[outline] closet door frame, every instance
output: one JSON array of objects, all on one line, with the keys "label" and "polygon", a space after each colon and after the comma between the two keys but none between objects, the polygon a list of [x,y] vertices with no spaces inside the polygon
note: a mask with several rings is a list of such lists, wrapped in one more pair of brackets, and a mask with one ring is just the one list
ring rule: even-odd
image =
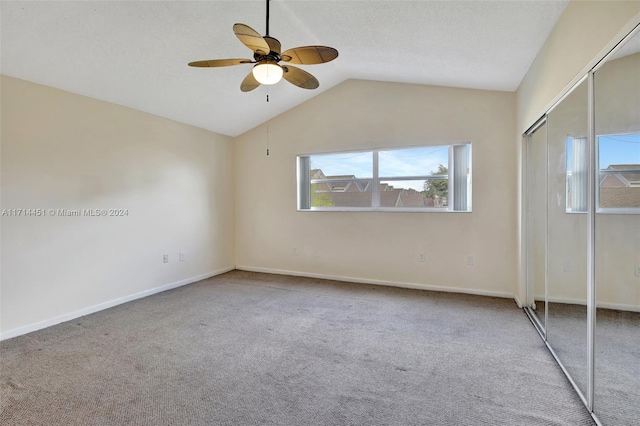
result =
[{"label": "closet door frame", "polygon": [[[523,193],[521,200],[521,235],[524,236],[521,247],[523,271],[522,277],[525,288],[527,302],[523,306],[526,313],[548,348],[589,411],[598,426],[603,425],[594,413],[595,367],[595,347],[597,343],[595,338],[596,318],[596,284],[595,265],[596,247],[595,234],[597,206],[598,164],[598,157],[595,127],[595,73],[602,66],[629,40],[640,32],[640,24],[637,24],[634,28],[580,78],[572,82],[571,86],[550,106],[538,120],[525,131],[522,137],[521,156],[521,189]],[[586,396],[582,393],[547,340],[548,316],[547,265],[546,256],[548,252],[548,238],[545,234],[545,320],[543,325],[536,314],[529,305],[528,260],[528,212],[529,206],[527,190],[529,171],[527,151],[531,136],[541,126],[546,124],[548,115],[557,106],[577,87],[586,80],[587,84],[588,96],[588,156],[587,201],[587,320],[587,365],[588,380]]]}]

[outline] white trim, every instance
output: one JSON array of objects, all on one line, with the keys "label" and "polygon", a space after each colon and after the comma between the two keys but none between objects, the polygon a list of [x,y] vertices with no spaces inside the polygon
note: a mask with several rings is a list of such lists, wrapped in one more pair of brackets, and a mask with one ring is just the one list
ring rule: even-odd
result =
[{"label": "white trim", "polygon": [[587,406],[590,412],[594,412],[595,386],[595,345],[596,323],[596,218],[596,209],[599,204],[599,184],[597,170],[599,170],[598,149],[596,145],[595,122],[595,97],[594,74],[593,70],[588,73],[587,85],[588,95],[588,140],[587,144],[588,148],[587,200],[587,220],[589,224],[587,230],[587,350],[588,378],[586,398]]},{"label": "white trim", "polygon": [[613,214],[620,215],[636,215],[640,214],[640,208],[634,207],[624,207],[620,208],[598,208],[596,212],[597,215],[605,214],[609,215]]},{"label": "white trim", "polygon": [[[632,305],[616,303],[600,302],[596,302],[596,308],[605,309],[624,311],[633,312],[640,312],[640,305]],[[558,297],[549,298],[549,303],[557,303],[577,305],[587,306],[587,302],[583,299],[579,299]],[[536,295],[535,298],[536,301],[543,301],[545,300],[543,295]]]},{"label": "white trim", "polygon": [[626,42],[630,40],[640,32],[640,18],[637,19],[638,22],[636,26],[621,40],[617,43],[615,47],[611,49],[609,53],[604,56],[592,69],[591,72],[594,73],[618,52]]},{"label": "white trim", "polygon": [[536,130],[547,122],[547,115],[545,114],[540,118],[525,132],[523,132],[523,136],[531,136]]},{"label": "white trim", "polygon": [[236,269],[244,271],[295,276],[324,279],[330,280],[377,285],[413,289],[454,293],[468,294],[512,299],[514,297],[514,293],[474,289],[449,287],[409,282],[401,282],[381,280],[353,277],[339,276],[298,271],[285,270],[250,266],[246,265],[236,265]]},{"label": "white trim", "polygon": [[406,208],[402,207],[312,207],[308,209],[297,209],[298,212],[316,212],[320,211],[329,212],[396,212],[415,213],[417,212],[422,213],[426,212],[437,213],[472,213],[472,210],[449,210],[448,207],[440,207],[442,208],[430,207],[417,208],[409,207]]},{"label": "white trim", "polygon": [[520,299],[517,294],[514,294],[513,297],[518,307],[518,308],[522,309],[523,308],[523,304],[521,303]]},{"label": "white trim", "polygon": [[190,284],[218,275],[234,270],[234,266],[224,268],[157,287],[95,305],[35,323],[9,330],[0,334],[0,341],[5,340],[55,325],[116,306],[125,303],[179,287]]},{"label": "white trim", "polygon": [[[467,210],[454,210],[453,202],[449,202],[447,208],[429,207],[380,207],[380,186],[382,181],[388,182],[401,181],[430,180],[435,179],[448,181],[448,201],[452,200],[454,179],[449,178],[454,169],[453,148],[457,146],[468,147],[468,162],[467,167],[468,171],[467,184],[468,200],[472,200],[472,141],[466,141],[441,145],[422,145],[405,147],[381,148],[327,152],[311,154],[297,154],[297,212],[309,211],[345,211],[354,212],[373,211],[396,212],[402,211],[407,212],[471,212],[471,202],[467,202]],[[446,176],[436,175],[401,176],[379,176],[380,163],[379,152],[394,152],[411,149],[421,149],[423,148],[448,148],[448,160],[447,167],[449,171]],[[353,153],[372,153],[372,178],[335,178],[312,179],[303,182],[300,165],[303,158],[309,160],[313,157],[347,154]],[[371,205],[367,207],[349,207],[345,206],[335,207],[313,207],[310,202],[308,207],[301,205],[302,185],[309,186],[309,195],[311,199],[311,185],[319,183],[330,183],[332,182],[367,182],[371,187]],[[334,191],[317,191],[324,193],[330,193]],[[311,168],[310,161],[308,167],[310,172]]]},{"label": "white trim", "polygon": [[351,149],[340,151],[330,150],[332,151],[323,151],[303,153],[296,154],[298,157],[311,156],[316,156],[338,154],[361,153],[375,151],[392,151],[408,149],[423,148],[443,147],[451,145],[469,145],[473,142],[469,140],[467,141],[462,141],[448,142],[444,141],[431,144],[427,143],[423,143],[411,145],[395,146],[374,146],[369,148]]},{"label": "white trim", "polygon": [[380,208],[380,184],[379,169],[379,150],[372,150],[372,169],[371,192],[371,208]]},{"label": "white trim", "polygon": [[529,133],[521,136],[521,143],[519,144],[520,164],[519,170],[520,190],[518,193],[519,225],[518,230],[519,254],[519,285],[518,292],[525,301],[527,308],[533,301],[533,297],[530,301],[530,290],[528,287],[529,265],[528,259],[529,251],[529,224],[528,215],[529,207],[528,192],[530,165],[528,164],[529,158],[529,148],[531,135],[538,130],[541,126],[546,124],[546,114],[534,127]]}]

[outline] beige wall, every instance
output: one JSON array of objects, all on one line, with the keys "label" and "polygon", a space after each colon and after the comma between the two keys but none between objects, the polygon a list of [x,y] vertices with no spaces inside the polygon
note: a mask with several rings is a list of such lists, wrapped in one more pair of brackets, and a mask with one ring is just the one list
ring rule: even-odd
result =
[{"label": "beige wall", "polygon": [[545,112],[567,87],[572,80],[583,75],[628,32],[640,21],[640,1],[574,1],[569,3],[547,40],[523,79],[517,91],[517,128],[519,132],[523,131]]},{"label": "beige wall", "polygon": [[[619,215],[607,214],[598,214],[596,218],[596,300],[599,306],[620,305],[640,312],[640,277],[635,275],[634,265],[640,265],[640,214]],[[635,53],[606,63],[596,71],[594,78],[595,92],[595,135],[608,134],[640,133],[640,53]],[[635,46],[639,45],[640,33],[634,36]]]},{"label": "beige wall", "polygon": [[[588,224],[586,214],[569,214],[565,212],[566,140],[568,136],[586,136],[588,132],[587,113],[588,104],[587,83],[583,82],[555,108],[549,114],[547,125],[549,161],[548,180],[548,271],[548,293],[551,300],[587,304],[587,230]],[[635,276],[634,266],[640,263],[640,214],[606,214],[596,214],[596,299],[598,306],[634,310],[640,310],[640,277]],[[595,73],[596,134],[619,134],[640,132],[640,53],[607,62]]]},{"label": "beige wall", "polygon": [[[640,22],[640,1],[571,1],[521,83],[517,93],[517,127],[519,134],[532,124],[580,78],[584,75],[636,25]],[[597,300],[600,305],[635,310],[640,304],[640,292],[633,270],[634,263],[640,262],[640,240],[637,233],[629,231],[637,228],[638,215],[597,215],[598,228],[607,231],[599,233],[597,253]],[[553,229],[549,241],[551,257],[549,267],[552,281],[556,283],[549,296],[557,300],[578,302],[584,300],[586,268],[584,253],[586,242],[586,217],[582,215],[568,215],[557,209],[550,214],[550,225]],[[633,130],[628,121],[632,111],[620,103],[619,107],[625,112],[607,111],[608,117],[602,120],[608,127],[599,126],[597,133]],[[563,141],[571,132],[582,131],[586,136],[586,99],[583,99],[584,122],[574,130],[557,126],[562,117],[551,117],[548,126],[551,138]],[[638,75],[631,62],[638,60],[627,58],[614,62],[626,63],[625,71],[616,68],[632,81]],[[549,191],[552,196],[563,193],[564,186],[560,175],[554,174]],[[562,143],[556,143],[549,154],[555,163],[564,161]],[[620,91],[620,74],[611,88],[599,86],[600,93],[608,93],[614,90]],[[638,107],[633,88],[627,88],[628,103],[634,105],[633,112]],[[525,294],[524,279],[521,279],[520,296]],[[569,96],[566,101],[573,102],[578,98]],[[599,74],[606,74],[607,64]],[[605,110],[599,108],[600,118]],[[619,123],[621,117],[628,122]],[[558,109],[551,113],[558,115]]]},{"label": "beige wall", "polygon": [[[236,264],[243,269],[279,271],[414,286],[441,286],[448,289],[512,296],[516,277],[516,203],[516,165],[514,161],[516,149],[512,136],[515,132],[515,96],[511,93],[353,80],[349,80],[276,118],[267,125],[262,125],[236,139]],[[473,213],[330,212],[296,212],[296,156],[302,154],[370,148],[397,147],[425,144],[444,144],[471,141],[473,148]],[[474,266],[466,266],[466,256],[474,256]],[[418,254],[423,250],[427,262],[418,262]],[[270,156],[264,155],[268,140]],[[294,247],[298,255],[291,255]]]},{"label": "beige wall", "polygon": [[[175,286],[234,266],[233,144],[230,138],[130,109],[9,77],[1,78],[2,121],[1,146],[2,209],[70,209],[115,208],[128,209],[127,217],[2,217],[1,269],[1,329],[4,338],[50,324],[125,300],[133,295],[144,295],[161,288]],[[184,262],[177,261],[180,250],[187,254]],[[169,263],[162,263],[162,254],[170,254]]]}]

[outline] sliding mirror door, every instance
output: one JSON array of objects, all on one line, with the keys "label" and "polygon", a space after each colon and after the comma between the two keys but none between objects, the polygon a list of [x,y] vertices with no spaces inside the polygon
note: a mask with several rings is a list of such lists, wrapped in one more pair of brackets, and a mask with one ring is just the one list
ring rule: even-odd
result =
[{"label": "sliding mirror door", "polygon": [[525,140],[526,154],[526,204],[525,208],[526,214],[526,233],[527,237],[526,254],[526,271],[527,307],[536,316],[543,333],[545,326],[545,322],[546,238],[546,201],[547,195],[546,178],[547,156],[546,126],[544,122],[534,130]]},{"label": "sliding mirror door", "polygon": [[640,424],[640,132],[640,33],[637,33],[594,72],[595,128],[597,154],[595,236],[596,306],[595,366],[595,382],[594,412],[604,425],[623,425]]},{"label": "sliding mirror door", "polygon": [[548,146],[547,165],[547,307],[547,340],[561,362],[582,394],[586,399],[588,386],[588,368],[587,285],[587,224],[588,130],[588,87],[586,79],[577,86],[547,114],[547,142]]}]

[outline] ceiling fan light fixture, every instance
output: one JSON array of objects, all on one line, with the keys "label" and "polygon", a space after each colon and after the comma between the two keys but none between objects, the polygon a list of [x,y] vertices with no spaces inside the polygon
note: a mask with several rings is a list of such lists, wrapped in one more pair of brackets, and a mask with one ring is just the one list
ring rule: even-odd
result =
[{"label": "ceiling fan light fixture", "polygon": [[305,89],[315,89],[319,88],[319,82],[312,74],[291,65],[281,66],[277,63],[281,61],[293,64],[312,65],[330,62],[338,57],[338,51],[331,47],[315,45],[311,46],[302,46],[289,49],[281,53],[281,45],[279,41],[269,35],[269,4],[270,0],[266,0],[266,35],[262,36],[256,31],[247,25],[239,23],[234,24],[233,31],[240,42],[253,51],[253,59],[234,58],[230,59],[218,59],[198,61],[187,63],[193,67],[222,67],[246,64],[255,64],[251,72],[246,75],[240,86],[241,92],[248,92],[257,88],[261,85],[272,85],[277,83],[283,78],[293,85]]},{"label": "ceiling fan light fixture", "polygon": [[283,73],[282,66],[278,65],[276,61],[268,60],[263,60],[263,61],[255,65],[252,71],[253,75],[258,82],[265,85],[270,85],[278,83],[282,79]]}]

